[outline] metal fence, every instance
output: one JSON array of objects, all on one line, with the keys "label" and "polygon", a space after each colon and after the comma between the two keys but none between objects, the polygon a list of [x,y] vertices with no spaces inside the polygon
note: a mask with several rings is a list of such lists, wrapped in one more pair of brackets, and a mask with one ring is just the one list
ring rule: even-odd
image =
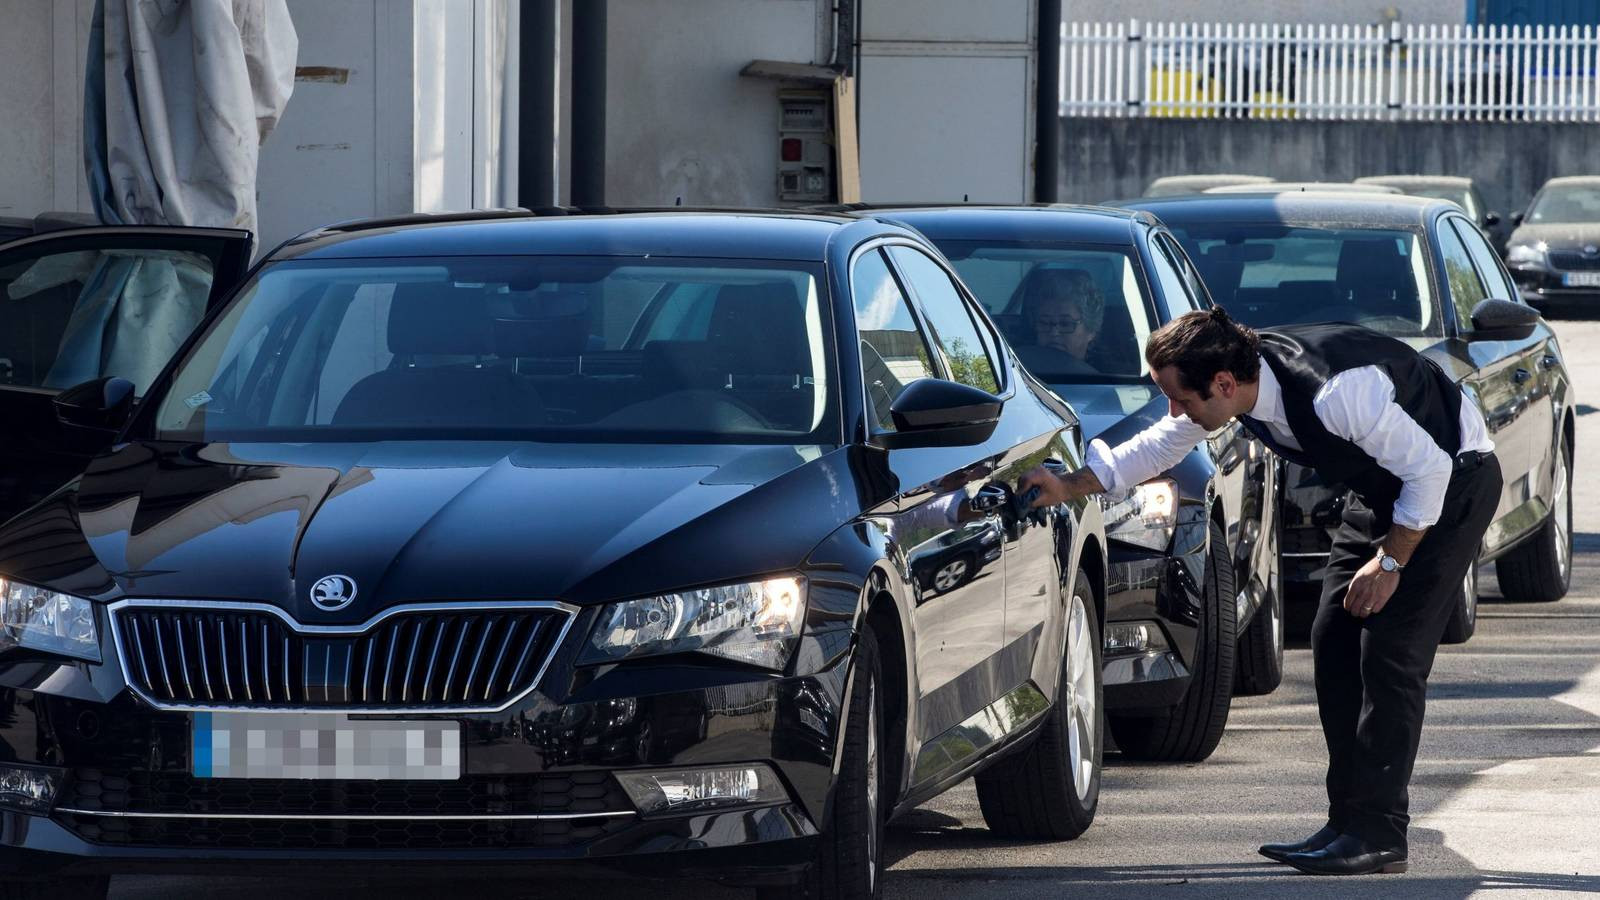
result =
[{"label": "metal fence", "polygon": [[1147,116],[1252,118],[1522,121],[1600,121],[1600,30],[1591,26],[1341,25],[1282,24],[1132,23],[1063,23],[1060,77],[1061,116]]}]

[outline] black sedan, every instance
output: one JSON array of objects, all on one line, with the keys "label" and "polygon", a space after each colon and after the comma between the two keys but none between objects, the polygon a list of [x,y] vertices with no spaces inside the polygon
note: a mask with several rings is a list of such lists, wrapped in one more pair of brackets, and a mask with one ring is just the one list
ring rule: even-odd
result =
[{"label": "black sedan", "polygon": [[[814,897],[874,897],[881,889],[883,824],[970,775],[995,833],[1035,839],[1073,838],[1093,821],[1100,783],[1100,638],[1106,553],[1098,503],[1030,510],[1014,486],[1035,465],[1080,466],[1083,442],[1071,410],[1027,374],[935,249],[913,231],[869,218],[680,214],[424,217],[331,227],[285,244],[247,275],[249,235],[208,229],[94,229],[40,236],[0,247],[1,352],[14,363],[0,394],[5,477],[0,548],[0,868],[5,897],[105,896],[108,872],[370,870],[375,865],[697,873]],[[921,547],[983,547],[965,573],[921,577]]]},{"label": "black sedan", "polygon": [[[1274,521],[1275,466],[1253,436],[1231,425],[1162,476],[1108,501],[1105,526],[1111,552],[1105,651],[1106,712],[1117,745],[1125,754],[1140,759],[1197,760],[1209,757],[1223,734],[1236,681],[1240,693],[1264,694],[1276,689],[1282,674],[1283,634]],[[1150,378],[1142,347],[1150,332],[1183,312],[1210,307],[1210,300],[1192,266],[1169,232],[1151,215],[1089,207],[957,208],[886,209],[877,213],[919,229],[939,246],[997,323],[1026,367],[1070,403],[1082,418],[1086,436],[1116,444],[1166,414],[1168,404]]]},{"label": "black sedan", "polygon": [[1600,176],[1553,178],[1539,190],[1525,213],[1514,215],[1516,229],[1507,241],[1506,261],[1525,301],[1545,311],[1595,314],[1600,308]]},{"label": "black sedan", "polygon": [[[1307,194],[1290,196],[1201,196],[1129,203],[1156,214],[1171,227],[1200,268],[1214,298],[1242,322],[1257,327],[1316,321],[1350,321],[1404,340],[1435,362],[1479,404],[1507,477],[1500,504],[1479,553],[1479,562],[1494,561],[1503,594],[1512,601],[1553,601],[1566,594],[1571,574],[1571,481],[1574,446],[1573,391],[1555,335],[1533,310],[1521,305],[1522,325],[1479,316],[1479,307],[1486,299],[1515,300],[1517,292],[1506,270],[1482,234],[1456,204],[1423,198]],[[1305,598],[1293,618],[1309,620],[1331,543],[1328,529],[1339,522],[1345,492],[1323,483],[1312,471],[1289,464],[1280,520],[1289,596]],[[1445,634],[1446,642],[1465,642],[1475,630],[1478,588],[1476,565],[1469,569]]]}]

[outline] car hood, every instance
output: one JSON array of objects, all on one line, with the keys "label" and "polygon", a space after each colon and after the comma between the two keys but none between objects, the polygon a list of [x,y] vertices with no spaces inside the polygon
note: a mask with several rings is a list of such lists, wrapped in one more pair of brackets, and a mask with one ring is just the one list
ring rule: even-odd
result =
[{"label": "car hood", "polygon": [[1094,384],[1072,383],[1052,384],[1051,388],[1071,405],[1081,424],[1085,440],[1102,439],[1113,445],[1161,419],[1167,412],[1167,401],[1152,382],[1133,384]]},{"label": "car hood", "polygon": [[[0,571],[19,580],[94,598],[203,598],[272,602],[303,621],[335,624],[364,621],[383,608],[406,602],[493,599],[557,599],[582,604],[793,569],[827,535],[885,497],[865,496],[857,487],[884,481],[858,478],[864,449],[785,446],[387,443],[294,445],[128,445],[95,460],[76,483],[0,530]],[[314,583],[332,574],[346,575],[356,583],[356,600],[338,613],[319,610],[308,599]]]},{"label": "car hood", "polygon": [[1524,224],[1516,229],[1508,240],[1508,246],[1529,245],[1544,241],[1550,248],[1562,250],[1582,250],[1585,246],[1594,245],[1600,246],[1600,222],[1587,223]]}]

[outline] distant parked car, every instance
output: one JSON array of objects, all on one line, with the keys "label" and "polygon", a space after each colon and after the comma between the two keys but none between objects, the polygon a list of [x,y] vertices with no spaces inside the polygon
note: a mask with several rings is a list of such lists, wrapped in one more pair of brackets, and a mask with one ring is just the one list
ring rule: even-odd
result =
[{"label": "distant parked car", "polygon": [[1402,194],[1401,190],[1389,186],[1338,182],[1274,182],[1266,185],[1226,185],[1207,189],[1202,193],[1211,194],[1286,193],[1291,192],[1314,193],[1355,193]]},{"label": "distant parked car", "polygon": [[1517,226],[1507,242],[1506,261],[1526,301],[1543,310],[1600,310],[1600,176],[1553,178],[1537,193],[1525,214],[1514,214],[1512,221]]},{"label": "distant parked car", "polygon": [[[1165,221],[1200,268],[1214,299],[1242,322],[1257,327],[1320,321],[1350,321],[1407,341],[1444,370],[1479,403],[1508,478],[1492,524],[1479,551],[1479,562],[1494,560],[1503,595],[1514,601],[1555,601],[1567,593],[1571,574],[1571,479],[1574,450],[1573,391],[1554,332],[1529,309],[1510,306],[1533,327],[1522,335],[1478,315],[1485,299],[1515,299],[1516,288],[1482,234],[1457,205],[1423,197],[1308,196],[1264,197],[1209,196],[1136,203]],[[1279,518],[1291,613],[1301,598],[1317,596],[1331,542],[1327,529],[1339,521],[1345,491],[1323,483],[1314,472],[1289,463]],[[1467,640],[1475,629],[1478,565],[1466,575],[1444,640],[1455,643]],[[1490,304],[1487,313],[1505,313],[1507,304]]]},{"label": "distant parked car", "polygon": [[[1132,758],[1190,761],[1209,757],[1225,727],[1233,693],[1269,694],[1282,679],[1283,617],[1274,521],[1276,480],[1271,458],[1248,432],[1236,425],[1223,430],[1168,471],[1121,498],[1110,498],[1105,521],[1109,559],[1105,654],[1106,714],[1119,749]],[[941,249],[1002,331],[1025,366],[1074,407],[1087,437],[1118,443],[1165,414],[1168,404],[1150,379],[1141,348],[1150,332],[1179,314],[1212,306],[1196,271],[1167,229],[1152,216],[1090,207],[878,209],[877,215],[918,229]]]},{"label": "distant parked car", "polygon": [[1503,252],[1506,243],[1500,214],[1489,210],[1473,179],[1466,177],[1438,175],[1389,175],[1355,178],[1355,184],[1383,185],[1393,187],[1408,195],[1427,197],[1452,201],[1463,208],[1485,233],[1497,251]]},{"label": "distant parked car", "polygon": [[1272,178],[1265,176],[1230,174],[1210,174],[1208,175],[1180,175],[1159,177],[1150,182],[1144,193],[1144,197],[1161,197],[1197,193],[1210,188],[1228,185],[1262,184],[1272,182]]}]

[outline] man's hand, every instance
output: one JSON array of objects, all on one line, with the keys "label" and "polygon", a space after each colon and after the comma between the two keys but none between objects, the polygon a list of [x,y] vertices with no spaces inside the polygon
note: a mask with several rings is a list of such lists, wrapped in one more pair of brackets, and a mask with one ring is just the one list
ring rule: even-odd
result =
[{"label": "man's hand", "polygon": [[1400,581],[1400,572],[1384,572],[1375,556],[1360,568],[1351,581],[1344,600],[1344,607],[1353,617],[1364,618],[1381,612],[1394,593]]},{"label": "man's hand", "polygon": [[1029,508],[1058,505],[1088,495],[1103,492],[1105,489],[1093,471],[1086,467],[1067,474],[1059,474],[1044,466],[1038,466],[1026,473],[1019,479],[1018,492],[1025,495],[1033,487],[1040,488]]}]

